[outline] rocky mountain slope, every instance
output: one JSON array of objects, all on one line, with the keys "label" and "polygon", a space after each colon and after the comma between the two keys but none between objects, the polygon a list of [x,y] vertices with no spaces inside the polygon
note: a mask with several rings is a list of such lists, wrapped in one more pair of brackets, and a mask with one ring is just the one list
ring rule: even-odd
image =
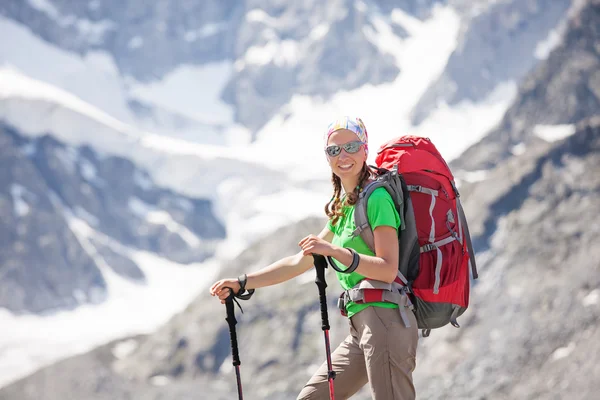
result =
[{"label": "rocky mountain slope", "polygon": [[597,0],[587,1],[587,6],[572,19],[559,45],[548,57],[547,61],[536,66],[534,70],[524,78],[516,101],[506,113],[500,125],[477,144],[466,151],[462,158],[453,163],[454,168],[472,171],[486,169],[493,166],[516,151],[523,145],[529,147],[541,142],[540,135],[545,126],[566,125],[597,115],[600,109],[600,26],[600,6]]},{"label": "rocky mountain slope", "polygon": [[156,186],[146,172],[124,158],[103,155],[86,146],[77,147],[65,145],[48,135],[37,138],[24,137],[11,126],[0,125],[0,233],[3,244],[0,255],[0,306],[14,312],[44,312],[60,308],[71,308],[87,303],[98,303],[106,299],[106,274],[110,272],[143,285],[145,276],[131,253],[135,250],[147,251],[179,263],[199,262],[213,254],[216,243],[225,237],[225,229],[213,214],[210,201],[182,196]]}]

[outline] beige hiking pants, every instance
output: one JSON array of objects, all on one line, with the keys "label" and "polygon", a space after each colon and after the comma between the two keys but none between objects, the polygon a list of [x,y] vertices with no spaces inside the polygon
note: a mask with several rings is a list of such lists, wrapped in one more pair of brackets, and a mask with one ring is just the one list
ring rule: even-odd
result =
[{"label": "beige hiking pants", "polygon": [[[350,320],[350,334],[337,348],[332,354],[332,364],[337,376],[334,380],[334,390],[336,400],[348,399],[369,382],[373,400],[415,400],[415,390],[411,374],[415,368],[418,337],[417,323],[413,312],[407,310],[411,328],[406,328],[397,309],[389,309],[373,306],[365,309],[354,315]],[[297,400],[329,400],[329,387],[327,379],[327,363],[325,362],[310,379],[299,395]]]}]

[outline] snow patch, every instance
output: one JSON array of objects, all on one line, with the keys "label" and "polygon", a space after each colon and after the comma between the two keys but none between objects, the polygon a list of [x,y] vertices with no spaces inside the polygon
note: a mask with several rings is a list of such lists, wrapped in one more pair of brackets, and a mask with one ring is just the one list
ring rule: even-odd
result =
[{"label": "snow patch", "polygon": [[387,53],[396,58],[398,67],[400,67],[402,63],[402,58],[401,56],[404,50],[403,41],[395,35],[390,25],[380,16],[374,15],[372,18],[373,27],[368,25],[363,28],[363,32],[369,41],[382,51],[383,53]]},{"label": "snow patch", "polygon": [[29,204],[24,200],[24,195],[29,192],[22,185],[16,184],[12,184],[10,187],[10,191],[13,201],[13,210],[14,214],[18,217],[23,217],[29,214],[30,208]]},{"label": "snow patch", "polygon": [[152,376],[150,379],[150,383],[155,386],[160,387],[168,385],[171,381],[172,380],[168,377],[163,375],[155,375],[157,376]]},{"label": "snow patch", "polygon": [[190,247],[197,247],[202,243],[198,237],[198,236],[184,226],[174,220],[170,214],[164,210],[160,210],[144,202],[138,198],[132,197],[129,201],[129,206],[130,210],[147,221],[152,224],[165,226],[169,231],[179,235]]},{"label": "snow patch", "polygon": [[576,132],[576,127],[574,124],[546,125],[539,124],[533,127],[533,133],[540,138],[548,142],[554,142],[565,138],[570,136]]},{"label": "snow patch", "polygon": [[93,163],[86,159],[82,158],[79,161],[79,166],[82,176],[89,182],[94,183],[98,186],[104,185],[100,179],[97,174],[97,170]]},{"label": "snow patch", "polygon": [[184,40],[191,43],[196,41],[200,39],[206,38],[214,35],[227,28],[227,23],[210,23],[197,30],[192,30],[185,32],[184,36]]},{"label": "snow patch", "polygon": [[420,30],[423,28],[424,24],[423,22],[400,9],[396,8],[397,9],[392,10],[391,17],[391,21],[396,24],[400,26],[411,35],[419,34]]},{"label": "snow patch", "polygon": [[133,353],[138,347],[139,343],[133,339],[128,339],[130,340],[125,340],[118,343],[112,348],[112,353],[116,359],[122,359]]},{"label": "snow patch", "polygon": [[194,120],[207,124],[230,124],[233,120],[233,109],[220,99],[221,92],[232,75],[232,62],[220,62],[199,66],[181,65],[158,81],[150,83],[141,83],[132,78],[129,79],[129,87],[131,96],[146,104],[151,104],[176,113],[182,114]]},{"label": "snow patch", "polygon": [[58,20],[61,15],[59,11],[50,1],[46,0],[27,0],[30,6],[39,11],[45,14],[52,19]]},{"label": "snow patch", "polygon": [[[51,103],[58,103],[74,111],[114,130],[128,134],[132,134],[133,128],[120,121],[96,107],[67,91],[60,88],[31,78],[12,68],[0,67],[0,100],[16,99],[31,100],[38,100]],[[76,120],[64,121],[63,128],[54,130],[39,114],[37,118],[19,118],[14,125],[22,129],[27,133],[34,131],[42,132],[50,129],[58,132],[71,131],[78,128]],[[4,107],[0,112],[7,113],[1,116],[10,122],[12,116]],[[55,110],[51,106],[47,113],[52,114]],[[76,136],[82,136],[80,131]]]},{"label": "snow patch", "polygon": [[318,41],[322,39],[326,36],[329,31],[330,27],[328,24],[323,24],[318,25],[312,29],[309,35],[310,39],[314,41]]},{"label": "snow patch", "polygon": [[561,42],[561,32],[557,29],[551,30],[546,38],[538,43],[537,44],[534,53],[535,58],[539,60],[543,60],[547,59],[549,55]]},{"label": "snow patch", "polygon": [[552,353],[551,357],[553,361],[556,361],[567,357],[575,350],[576,346],[574,343],[569,343],[566,347],[562,347],[557,349]]},{"label": "snow patch", "polygon": [[281,41],[276,39],[269,41],[265,46],[253,46],[247,49],[244,59],[244,63],[247,65],[254,65],[261,66],[269,64],[271,62],[278,66],[290,65],[291,66],[297,64],[299,58],[299,54],[301,54],[300,45],[297,41],[291,40],[285,40]]},{"label": "snow patch", "polygon": [[95,227],[99,225],[99,222],[98,218],[93,215],[83,208],[79,206],[75,206],[77,207],[73,210],[75,216],[80,219],[82,220],[90,226]]},{"label": "snow patch", "polygon": [[266,25],[273,26],[277,25],[277,19],[270,16],[264,10],[260,9],[254,9],[249,11],[246,15],[246,21],[253,22],[262,23]]},{"label": "snow patch", "polygon": [[514,145],[511,150],[511,153],[516,156],[523,154],[526,150],[526,145],[523,143],[519,143],[515,145]]},{"label": "snow patch", "polygon": [[0,46],[0,68],[9,66],[23,74],[61,88],[64,92],[69,92],[71,96],[78,97],[99,108],[114,117],[126,121],[131,120],[131,115],[128,111],[125,93],[121,84],[118,70],[111,56],[107,53],[99,51],[91,51],[82,56],[58,48],[49,44],[33,34],[29,29],[22,25],[6,18],[0,17],[0,37],[11,37],[11,46]]},{"label": "snow patch", "polygon": [[587,307],[596,305],[600,304],[600,290],[598,289],[594,289],[583,298],[582,302],[583,306]]}]

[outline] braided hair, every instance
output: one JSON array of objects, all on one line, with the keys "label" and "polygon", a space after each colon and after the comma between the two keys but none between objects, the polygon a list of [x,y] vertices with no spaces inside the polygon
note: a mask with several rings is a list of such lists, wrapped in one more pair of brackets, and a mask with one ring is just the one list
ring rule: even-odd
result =
[{"label": "braided hair", "polygon": [[344,207],[348,206],[352,206],[356,204],[359,198],[359,194],[363,189],[371,175],[371,171],[366,162],[363,165],[359,178],[358,184],[352,192],[347,193],[342,202],[341,196],[342,188],[341,179],[334,173],[332,173],[333,196],[325,206],[325,213],[331,221],[331,225],[335,226],[340,218],[344,216]]}]

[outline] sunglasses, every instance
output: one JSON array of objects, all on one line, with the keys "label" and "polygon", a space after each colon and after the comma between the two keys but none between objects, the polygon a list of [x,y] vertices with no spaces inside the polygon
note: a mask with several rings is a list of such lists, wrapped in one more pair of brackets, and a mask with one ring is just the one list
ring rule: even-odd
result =
[{"label": "sunglasses", "polygon": [[356,154],[365,143],[361,141],[353,141],[340,145],[330,145],[325,148],[326,153],[331,157],[337,157],[341,152],[342,148],[349,154]]}]

